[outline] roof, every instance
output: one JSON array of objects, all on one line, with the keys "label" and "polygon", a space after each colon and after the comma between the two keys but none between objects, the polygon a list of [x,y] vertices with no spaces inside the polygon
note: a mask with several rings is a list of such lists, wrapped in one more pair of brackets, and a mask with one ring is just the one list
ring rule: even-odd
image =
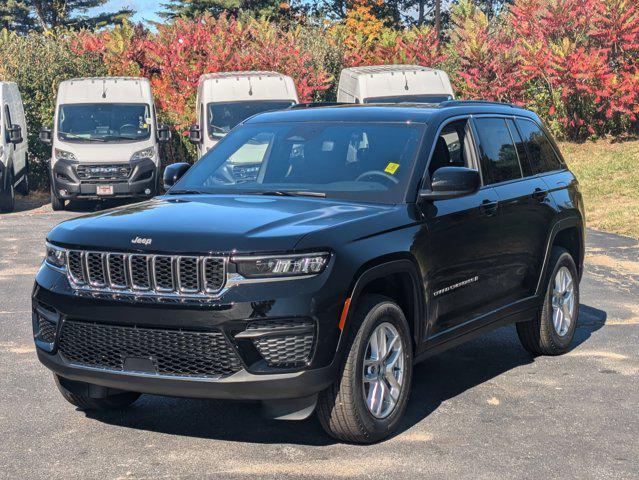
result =
[{"label": "roof", "polygon": [[148,83],[150,81],[146,78],[142,77],[86,77],[82,78],[76,78],[68,79],[60,83],[62,84],[74,82],[87,82],[110,81],[131,81],[144,82]]},{"label": "roof", "polygon": [[242,77],[283,77],[287,76],[279,72],[269,71],[236,71],[232,72],[217,72],[204,74],[200,76],[199,82],[211,79],[220,79]]},{"label": "roof", "polygon": [[424,71],[435,71],[435,69],[417,65],[377,65],[375,66],[368,66],[352,67],[344,69],[343,71],[358,74],[381,74],[391,72],[401,72]]},{"label": "roof", "polygon": [[528,110],[509,104],[479,101],[450,101],[439,104],[349,104],[300,108],[262,113],[252,117],[245,122],[250,124],[261,123],[294,122],[324,121],[345,122],[419,122],[426,123],[433,118],[448,117],[460,115],[492,113],[506,115],[520,115],[535,118],[535,114]]}]

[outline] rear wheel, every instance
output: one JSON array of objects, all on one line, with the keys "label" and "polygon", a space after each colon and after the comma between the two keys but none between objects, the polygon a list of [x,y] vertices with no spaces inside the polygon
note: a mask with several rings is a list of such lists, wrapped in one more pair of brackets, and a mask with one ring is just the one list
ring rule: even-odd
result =
[{"label": "rear wheel", "polygon": [[56,385],[65,400],[82,410],[89,411],[97,411],[123,409],[131,405],[140,397],[140,393],[128,392],[108,396],[104,398],[92,398],[86,395],[71,392],[62,385],[58,376],[54,374]]},{"label": "rear wheel", "polygon": [[55,211],[60,211],[65,209],[65,202],[64,200],[59,198],[54,191],[53,186],[51,189],[51,200],[52,210]]},{"label": "rear wheel", "polygon": [[366,295],[356,310],[348,346],[348,352],[339,377],[333,385],[320,394],[317,411],[322,426],[332,436],[340,440],[356,443],[370,443],[381,440],[391,434],[400,422],[406,408],[412,377],[412,344],[408,324],[400,307],[390,299],[377,295]]},{"label": "rear wheel", "polygon": [[0,212],[7,213],[12,212],[15,207],[15,202],[14,181],[13,174],[10,168],[7,173],[8,177],[6,181],[6,188],[0,191]]},{"label": "rear wheel", "polygon": [[518,323],[516,327],[519,338],[524,348],[534,355],[559,355],[568,351],[574,336],[579,314],[579,290],[578,275],[575,263],[571,255],[564,249],[560,247],[554,247],[551,253],[551,258],[549,264],[552,268],[547,278],[545,296],[540,314],[535,318],[526,322]]}]

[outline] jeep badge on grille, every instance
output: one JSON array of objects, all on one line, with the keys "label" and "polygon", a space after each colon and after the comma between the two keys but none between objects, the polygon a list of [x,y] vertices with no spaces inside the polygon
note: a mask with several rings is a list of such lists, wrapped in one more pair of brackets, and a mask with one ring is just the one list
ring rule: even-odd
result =
[{"label": "jeep badge on grille", "polygon": [[135,237],[135,238],[131,240],[131,243],[134,244],[142,244],[147,246],[151,244],[152,243],[152,239],[150,238],[142,238],[138,236]]}]

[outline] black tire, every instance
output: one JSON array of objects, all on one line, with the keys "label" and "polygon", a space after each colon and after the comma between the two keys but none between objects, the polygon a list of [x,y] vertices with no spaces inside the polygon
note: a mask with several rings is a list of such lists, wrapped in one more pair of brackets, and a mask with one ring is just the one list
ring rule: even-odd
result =
[{"label": "black tire", "polygon": [[[386,297],[379,295],[366,295],[360,301],[354,315],[347,346],[347,353],[338,378],[333,385],[319,395],[317,413],[321,424],[328,434],[341,441],[366,444],[382,440],[388,436],[395,430],[402,418],[406,408],[411,385],[413,360],[410,330],[404,314],[398,305]],[[375,328],[385,322],[392,324],[399,334],[402,344],[404,359],[404,378],[398,399],[394,409],[386,418],[377,418],[369,411],[365,400],[362,380],[363,372],[363,363],[369,339]]]},{"label": "black tire", "polygon": [[6,189],[0,190],[0,212],[4,213],[8,213],[13,212],[15,207],[15,203],[14,180],[12,172],[10,168],[7,173],[8,177],[6,180]]},{"label": "black tire", "polygon": [[30,188],[28,179],[28,175],[25,173],[22,180],[21,181],[17,186],[16,184],[16,191],[20,194],[24,196],[28,195],[30,191]]},{"label": "black tire", "polygon": [[52,210],[55,211],[60,211],[65,210],[65,201],[59,198],[55,193],[52,186],[51,191],[51,200]]},{"label": "black tire", "polygon": [[56,385],[65,400],[84,411],[99,411],[125,409],[132,404],[139,398],[141,394],[133,392],[128,392],[110,396],[103,398],[91,398],[85,395],[73,393],[65,388],[61,383],[58,376],[54,375]]},{"label": "black tire", "polygon": [[[579,311],[579,279],[577,270],[573,257],[562,247],[553,247],[550,258],[548,273],[546,279],[544,301],[539,315],[532,320],[516,324],[517,334],[524,348],[534,355],[560,355],[566,353],[570,348],[578,321]],[[575,305],[573,317],[567,330],[564,335],[559,334],[553,324],[553,312],[552,301],[554,281],[558,271],[565,266],[571,274],[574,287],[574,299]]]}]

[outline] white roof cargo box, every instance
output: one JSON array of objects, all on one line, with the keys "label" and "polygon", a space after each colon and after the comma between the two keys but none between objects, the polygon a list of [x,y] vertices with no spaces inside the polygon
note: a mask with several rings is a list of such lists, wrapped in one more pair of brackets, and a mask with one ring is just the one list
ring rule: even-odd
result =
[{"label": "white roof cargo box", "polygon": [[57,99],[57,105],[92,103],[138,103],[153,104],[150,82],[147,78],[127,77],[96,77],[90,78],[73,79],[62,82],[59,87]]},{"label": "white roof cargo box", "polygon": [[348,103],[398,103],[402,102],[425,103],[438,103],[442,101],[453,99],[454,95],[448,75],[444,71],[416,65],[382,65],[348,68],[342,70],[339,81],[337,101]]},{"label": "white roof cargo box", "polygon": [[294,82],[291,77],[276,72],[262,71],[249,71],[245,72],[221,72],[202,75],[199,80],[198,91],[198,96],[204,103],[217,102],[263,100],[292,100],[298,104],[298,98]]}]

